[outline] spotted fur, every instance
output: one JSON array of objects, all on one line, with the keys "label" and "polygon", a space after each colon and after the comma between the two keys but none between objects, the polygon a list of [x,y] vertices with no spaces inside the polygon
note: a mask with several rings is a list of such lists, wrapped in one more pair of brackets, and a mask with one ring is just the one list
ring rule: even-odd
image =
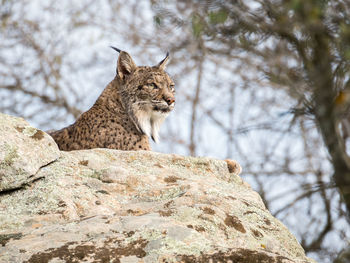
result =
[{"label": "spotted fur", "polygon": [[105,148],[125,150],[151,150],[148,137],[156,141],[158,140],[159,129],[162,123],[174,107],[175,101],[175,96],[174,83],[164,70],[168,60],[168,56],[157,65],[152,67],[146,66],[136,66],[130,55],[126,52],[120,51],[117,66],[117,73],[115,77],[105,89],[92,107],[78,118],[74,124],[60,130],[48,133],[54,138],[60,149],[65,151],[96,148]]}]

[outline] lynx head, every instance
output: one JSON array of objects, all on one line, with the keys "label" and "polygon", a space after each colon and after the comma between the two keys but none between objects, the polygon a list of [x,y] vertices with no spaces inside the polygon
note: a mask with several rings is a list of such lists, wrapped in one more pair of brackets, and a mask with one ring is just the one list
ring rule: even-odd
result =
[{"label": "lynx head", "polygon": [[155,66],[136,66],[136,65],[131,57],[128,53],[112,47],[114,49],[120,53],[118,60],[116,77],[121,85],[119,85],[119,92],[121,96],[122,102],[138,131],[151,137],[156,142],[158,142],[158,135],[160,126],[167,116],[173,110],[175,103],[175,94],[174,83],[164,70],[169,57],[167,52],[166,57]]}]

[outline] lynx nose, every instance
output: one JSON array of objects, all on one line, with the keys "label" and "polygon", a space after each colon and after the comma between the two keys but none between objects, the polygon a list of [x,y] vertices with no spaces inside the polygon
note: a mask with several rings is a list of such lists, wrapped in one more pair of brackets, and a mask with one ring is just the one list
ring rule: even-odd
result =
[{"label": "lynx nose", "polygon": [[170,97],[166,98],[165,101],[166,101],[168,105],[170,105],[175,102],[175,99]]}]

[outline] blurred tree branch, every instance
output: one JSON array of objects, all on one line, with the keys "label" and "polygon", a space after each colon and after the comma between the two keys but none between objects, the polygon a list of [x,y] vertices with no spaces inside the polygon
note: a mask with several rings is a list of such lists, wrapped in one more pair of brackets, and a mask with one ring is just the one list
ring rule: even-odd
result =
[{"label": "blurred tree branch", "polygon": [[[345,39],[350,38],[349,3],[345,1],[334,3],[314,0],[306,1],[255,1],[260,6],[253,8],[252,2],[248,5],[240,1],[209,1],[201,6],[204,10],[200,15],[196,14],[202,26],[198,26],[194,34],[201,34],[220,41],[224,46],[218,49],[218,53],[229,53],[239,49],[249,52],[262,58],[267,66],[264,72],[271,81],[284,85],[297,81],[304,83],[298,88],[293,85],[285,86],[291,95],[304,102],[304,106],[310,109],[317,124],[331,158],[334,170],[334,179],[347,207],[350,220],[350,159],[346,152],[344,141],[338,129],[339,117],[336,108],[336,100],[340,90],[344,90],[347,85],[345,81],[336,85],[335,80],[339,72],[332,69],[342,67],[349,68],[349,62],[346,58],[346,54],[350,54],[350,48]],[[213,15],[212,6],[226,14],[226,18],[220,23],[213,23],[209,20]],[[341,74],[344,80],[348,81],[349,74],[342,70]],[[284,82],[280,77],[286,78]],[[213,48],[211,52],[217,52]]]},{"label": "blurred tree branch", "polygon": [[28,90],[24,88],[23,87],[20,83],[21,82],[18,82],[14,85],[1,85],[0,83],[0,89],[5,89],[13,92],[15,91],[19,91],[26,95],[28,95],[32,97],[33,98],[39,98],[43,103],[48,104],[59,107],[63,107],[67,109],[67,111],[71,114],[76,118],[82,113],[81,110],[78,109],[73,106],[68,105],[67,101],[63,100],[52,99],[48,96],[42,94],[36,93],[38,92]]},{"label": "blurred tree branch", "polygon": [[[108,45],[114,44],[135,56],[138,64],[153,64],[160,52],[170,50],[171,60],[167,69],[176,81],[177,106],[162,128],[162,143],[153,147],[159,151],[237,159],[243,165],[243,175],[261,195],[269,210],[277,215],[297,236],[310,256],[318,255],[323,261],[335,259],[337,253],[347,245],[350,230],[345,223],[346,212],[344,203],[335,190],[332,174],[334,170],[332,155],[326,152],[326,139],[337,157],[349,142],[350,126],[349,20],[350,4],[346,1],[287,0],[253,1],[214,0],[210,1],[153,1],[144,0],[127,2],[118,0],[96,1],[17,1],[0,0],[0,38],[0,110],[10,114],[20,115],[42,128],[58,128],[68,124],[97,97],[115,72],[116,55],[108,52]],[[330,117],[335,119],[321,130],[321,124]],[[322,104],[333,109],[323,111]],[[321,85],[327,81],[332,86]],[[154,17],[150,15],[153,7]],[[337,141],[340,145],[332,146]]]},{"label": "blurred tree branch", "polygon": [[[301,239],[306,251],[320,251],[325,238],[333,229],[335,219],[331,208],[333,204],[330,199],[328,185],[334,185],[326,180],[329,171],[321,178],[319,174],[321,167],[314,166],[315,152],[326,146],[329,155],[324,157],[326,162],[330,161],[333,174],[332,178],[341,196],[347,210],[347,218],[350,219],[350,162],[345,143],[349,138],[348,126],[350,102],[350,1],[288,0],[224,1],[220,0],[202,1],[192,1],[179,1],[175,4],[170,4],[165,1],[153,1],[154,7],[159,24],[168,30],[172,24],[192,32],[192,41],[202,39],[208,55],[207,61],[211,60],[210,56],[216,56],[216,60],[231,58],[231,63],[237,63],[252,70],[248,72],[240,71],[232,72],[242,76],[255,72],[255,83],[264,86],[261,75],[267,80],[275,91],[284,91],[295,102],[283,116],[293,115],[290,119],[291,125],[287,127],[278,125],[278,121],[263,118],[251,124],[235,125],[218,113],[221,106],[221,99],[216,108],[201,104],[202,110],[210,120],[229,137],[244,161],[244,171],[254,176],[260,193],[268,205],[269,199],[264,179],[258,178],[264,175],[280,176],[282,174],[305,176],[314,175],[313,183],[321,186],[309,189],[301,187],[293,192],[297,196],[276,210],[278,214],[296,207],[298,202],[311,201],[316,195],[323,205],[323,229],[318,228],[313,237],[308,236],[308,241]],[[275,142],[269,142],[270,150],[264,149],[261,153],[261,165],[254,164],[241,148],[240,143],[232,140],[232,136],[255,134],[260,129],[267,131],[271,134],[283,133],[281,136],[274,135]],[[273,160],[276,155],[273,151],[278,149],[284,133],[290,136],[297,126],[304,145],[305,163],[312,166],[299,171],[289,168],[296,159],[287,154],[282,157],[286,160]],[[317,127],[324,145],[318,144],[319,148],[308,149],[315,143],[309,141],[314,135],[312,129],[305,127],[306,120],[312,120]],[[261,111],[282,102],[275,101],[270,104],[266,99],[266,104],[261,104]],[[228,63],[214,61],[216,66],[224,70]],[[280,164],[279,169],[263,168]],[[252,94],[251,107],[254,107],[254,99]],[[259,92],[257,88],[251,92]],[[267,144],[268,138],[263,142]],[[226,108],[227,113],[231,110]],[[217,90],[221,88],[218,84]],[[338,216],[343,212],[340,210]]]}]

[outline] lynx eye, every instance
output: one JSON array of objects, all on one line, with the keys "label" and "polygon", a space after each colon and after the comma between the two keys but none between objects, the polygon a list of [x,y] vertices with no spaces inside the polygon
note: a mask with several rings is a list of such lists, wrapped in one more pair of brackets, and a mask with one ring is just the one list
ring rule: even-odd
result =
[{"label": "lynx eye", "polygon": [[154,89],[159,89],[159,87],[154,83],[150,84],[150,86]]},{"label": "lynx eye", "polygon": [[175,87],[176,86],[172,85],[170,87],[171,92],[175,92]]}]

